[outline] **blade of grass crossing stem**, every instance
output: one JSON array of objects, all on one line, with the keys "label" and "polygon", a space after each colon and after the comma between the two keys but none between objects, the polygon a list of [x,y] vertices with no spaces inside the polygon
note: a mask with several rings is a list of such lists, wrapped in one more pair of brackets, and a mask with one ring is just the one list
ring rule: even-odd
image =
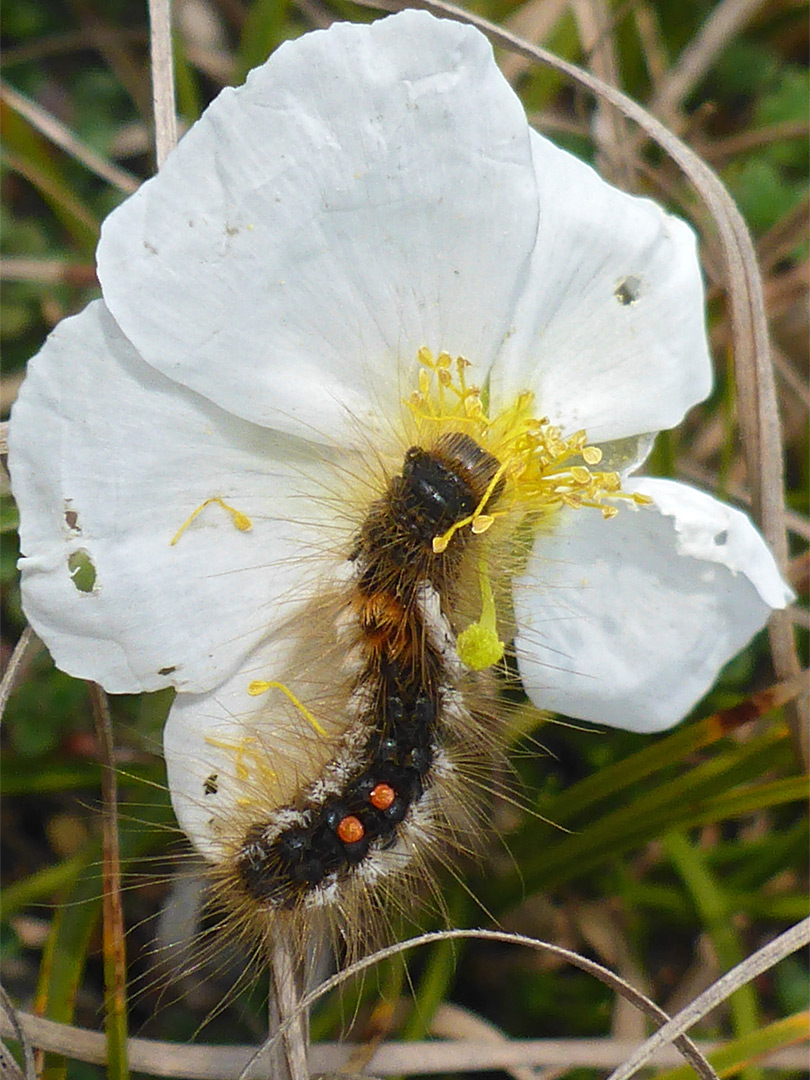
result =
[{"label": "blade of grass crossing stem", "polygon": [[[734,910],[715,876],[711,872],[703,854],[682,831],[668,833],[663,839],[663,845],[676,871],[684,882],[692,898],[706,932],[711,940],[720,968],[727,971],[743,961],[745,951],[740,942],[733,923]],[[746,984],[729,997],[728,1001],[735,1035],[741,1037],[754,1033],[760,1025],[756,996],[752,984]],[[746,1080],[761,1080],[761,1070],[745,1069]]]},{"label": "blade of grass crossing stem", "polygon": [[107,1039],[107,1076],[113,1080],[128,1080],[129,1073],[127,1048],[128,1028],[127,1024],[126,961],[121,892],[121,870],[117,810],[117,778],[114,761],[110,710],[105,692],[96,683],[88,683],[99,745],[103,762],[102,783],[103,809],[103,958],[105,989],[105,1023]]},{"label": "blade of grass crossing stem", "polygon": [[754,778],[761,773],[761,753],[766,750],[774,767],[793,756],[783,728],[783,746],[775,748],[771,739],[757,740],[731,754],[723,754],[678,778],[634,798],[631,802],[593,822],[580,832],[556,837],[550,828],[548,837],[537,836],[541,824],[532,819],[516,837],[510,837],[510,847],[522,869],[522,875],[510,874],[495,880],[478,880],[474,890],[497,911],[516,903],[526,894],[570,881],[674,828],[684,828],[737,816],[763,807],[806,798],[806,778],[802,777],[747,787],[742,791],[728,791],[733,786]]},{"label": "blade of grass crossing stem", "polygon": [[694,812],[680,823],[684,827],[695,827],[741,816],[764,809],[793,802],[806,802],[807,797],[808,777],[804,775],[772,782],[752,785],[741,790],[729,793],[717,798],[710,799],[696,807]]},{"label": "blade of grass crossing stem", "polygon": [[3,890],[2,901],[2,915],[4,922],[22,908],[32,904],[49,900],[57,892],[72,888],[81,872],[95,855],[96,845],[92,841],[78,853],[67,858],[52,866],[45,867],[14,883]]},{"label": "blade of grass crossing stem", "polygon": [[[101,910],[101,887],[98,862],[101,852],[100,845],[96,843],[92,863],[79,876],[70,892],[64,896],[62,905],[56,909],[41,961],[34,1010],[38,1014],[58,1022],[68,1023],[73,1020],[75,1000],[85,967],[93,933]],[[62,1080],[66,1070],[64,1059],[55,1055],[48,1055],[41,1080]]]},{"label": "blade of grass crossing stem", "polygon": [[553,799],[553,821],[559,824],[569,825],[591,807],[609,796],[625,790],[637,781],[654,774],[672,769],[673,764],[683,760],[696,751],[716,743],[744,724],[765,715],[788,700],[798,689],[798,685],[792,681],[778,684],[758,693],[730,708],[720,711],[693,723],[682,726],[672,734],[649,745],[629,758],[602,769]]},{"label": "blade of grass crossing stem", "polygon": [[[751,1063],[773,1052],[807,1040],[810,1035],[810,1013],[805,1011],[777,1021],[745,1036],[730,1042],[725,1046],[709,1054],[708,1059],[722,1078],[734,1076]],[[692,1080],[694,1073],[688,1066],[657,1073],[656,1080]]]},{"label": "blade of grass crossing stem", "polygon": [[71,237],[78,251],[92,259],[100,230],[100,223],[97,217],[79,198],[58,161],[58,153],[35,130],[30,123],[4,103],[0,103],[0,117],[2,121],[6,164],[28,180],[51,209],[59,222]]},{"label": "blade of grass crossing stem", "polygon": [[[729,789],[734,784],[756,778],[761,774],[763,753],[772,764],[782,755],[789,761],[785,726],[779,725],[769,729],[761,736],[744,745],[735,744],[730,750],[718,753],[703,763],[640,792],[631,792],[628,787],[619,807],[602,814],[591,814],[582,824],[582,832],[563,834],[551,825],[542,830],[542,824],[533,820],[526,823],[517,836],[511,839],[510,846],[518,861],[530,871],[533,863],[547,866],[546,860],[555,858],[554,852],[564,848],[590,846],[590,839],[598,830],[601,843],[609,841],[614,832],[617,836],[640,830],[647,832],[647,819],[658,816],[665,820],[673,811],[686,813],[698,797],[707,797]],[[551,822],[559,821],[554,802],[542,809]],[[546,842],[538,851],[538,832],[548,831]]]}]

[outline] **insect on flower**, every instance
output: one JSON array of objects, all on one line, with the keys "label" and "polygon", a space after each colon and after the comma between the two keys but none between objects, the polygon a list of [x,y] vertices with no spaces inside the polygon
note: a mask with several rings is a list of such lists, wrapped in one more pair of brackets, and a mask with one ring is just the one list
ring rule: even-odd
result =
[{"label": "insect on flower", "polygon": [[12,473],[20,512],[25,612],[61,667],[114,693],[177,688],[164,740],[172,799],[181,825],[212,868],[221,901],[261,938],[282,918],[304,933],[324,922],[349,934],[447,846],[465,849],[479,826],[471,778],[507,740],[492,677],[512,655],[529,699],[541,708],[637,731],[658,731],[679,721],[709,689],[722,665],[791,598],[763,541],[744,515],[683,484],[635,477],[658,430],[676,425],[712,388],[700,275],[692,231],[653,203],[607,186],[589,167],[534,133],[478,31],[412,10],[367,26],[340,24],[284,45],[238,89],[224,90],[152,179],[106,220],[97,256],[104,298],[59,326],[32,363],[12,420]]}]

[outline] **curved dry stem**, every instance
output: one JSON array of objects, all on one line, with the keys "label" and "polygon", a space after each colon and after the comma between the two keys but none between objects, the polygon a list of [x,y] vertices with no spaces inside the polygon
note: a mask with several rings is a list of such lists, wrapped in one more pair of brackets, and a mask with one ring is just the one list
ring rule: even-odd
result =
[{"label": "curved dry stem", "polygon": [[0,1004],[10,1023],[12,1034],[19,1042],[23,1050],[26,1080],[36,1080],[37,1074],[35,1060],[32,1045],[23,1026],[20,1021],[17,1011],[4,988],[0,985]]},{"label": "curved dry stem", "polygon": [[38,639],[30,625],[26,625],[13,651],[0,684],[0,721],[3,717],[10,697],[16,687],[25,674],[30,663],[43,647],[42,642]]},{"label": "curved dry stem", "polygon": [[[501,931],[468,929],[439,931],[425,934],[395,944],[361,959],[325,981],[315,990],[304,996],[299,1003],[298,1010],[306,1013],[323,996],[356,975],[384,960],[420,946],[441,941],[472,939],[494,941],[521,946],[550,953],[593,975],[614,991],[620,994],[646,1014],[651,1020],[667,1023],[669,1018],[663,1010],[619,976],[601,965],[565,948],[522,935]],[[704,1080],[717,1080],[717,1074],[693,1041],[684,1034],[672,1040],[687,1060]],[[289,1027],[297,1020],[292,1015],[281,1026],[278,1032],[261,1046],[239,1075],[239,1080],[246,1080],[267,1052],[272,1052]]]},{"label": "curved dry stem", "polygon": [[729,997],[735,991],[772,967],[787,956],[810,943],[810,917],[797,924],[756,952],[723,976],[656,1032],[621,1066],[611,1074],[608,1080],[626,1080],[646,1064],[655,1050],[679,1036]]}]

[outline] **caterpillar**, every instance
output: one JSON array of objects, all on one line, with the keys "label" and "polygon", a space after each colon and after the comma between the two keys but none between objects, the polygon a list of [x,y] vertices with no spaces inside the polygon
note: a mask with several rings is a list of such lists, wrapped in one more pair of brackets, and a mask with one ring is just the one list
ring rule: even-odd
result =
[{"label": "caterpillar", "polygon": [[[250,824],[214,869],[215,891],[228,907],[250,912],[266,934],[268,916],[284,913],[300,931],[312,928],[312,913],[320,909],[341,937],[348,937],[347,925],[366,926],[383,904],[381,896],[396,878],[424,866],[439,843],[468,847],[473,826],[472,800],[460,792],[457,759],[481,758],[493,741],[480,712],[467,706],[463,686],[481,682],[459,659],[451,613],[456,606],[465,562],[480,539],[472,531],[456,529],[483,504],[492,509],[504,491],[501,463],[472,437],[459,431],[441,434],[431,446],[412,445],[382,497],[372,503],[348,556],[349,578],[337,622],[342,643],[356,658],[356,672],[350,682],[343,737],[318,777],[302,785],[294,798]],[[454,532],[447,546],[437,551],[436,538]]]},{"label": "caterpillar", "polygon": [[[269,943],[283,919],[293,938],[306,938],[323,926],[354,955],[390,918],[392,906],[412,909],[415,895],[433,887],[433,866],[475,849],[486,828],[485,790],[510,732],[492,669],[507,672],[504,643],[514,636],[508,595],[545,517],[566,502],[616,514],[606,499],[626,498],[616,473],[594,470],[602,456],[581,431],[565,439],[546,419],[533,416],[534,395],[525,392],[490,417],[481,387],[469,384],[469,361],[421,348],[416,389],[403,403],[403,449],[396,460],[388,449],[385,485],[354,508],[354,526],[330,586],[329,562],[320,551],[315,589],[254,659],[212,699],[215,714],[202,739],[198,730],[183,744],[176,743],[171,716],[165,744],[170,786],[179,822],[210,861],[215,900],[246,939]],[[248,696],[277,695],[251,714]],[[248,678],[264,662],[273,667],[273,679]],[[199,748],[209,746],[203,761],[190,763],[186,747]],[[210,705],[190,699],[193,725]]]}]

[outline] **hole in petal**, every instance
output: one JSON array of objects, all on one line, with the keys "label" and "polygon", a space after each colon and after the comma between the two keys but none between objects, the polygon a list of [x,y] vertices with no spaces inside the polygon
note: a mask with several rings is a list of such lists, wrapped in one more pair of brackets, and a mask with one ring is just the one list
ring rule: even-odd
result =
[{"label": "hole in petal", "polygon": [[89,593],[93,591],[96,580],[96,570],[90,553],[85,549],[77,549],[68,558],[67,563],[70,576],[75,588],[80,592]]},{"label": "hole in petal", "polygon": [[75,533],[80,533],[81,529],[79,525],[79,517],[77,511],[71,508],[71,500],[66,500],[64,506],[64,517],[65,523],[68,529]]},{"label": "hole in petal", "polygon": [[176,665],[172,665],[170,666],[164,667],[158,670],[158,674],[162,676],[166,676],[173,673],[176,669]]},{"label": "hole in petal", "polygon": [[614,291],[614,295],[621,305],[626,306],[636,303],[639,297],[641,282],[640,278],[631,275],[624,278],[619,282]]},{"label": "hole in petal", "polygon": [[718,546],[722,546],[726,544],[728,539],[728,530],[723,530],[714,536],[714,543]]},{"label": "hole in petal", "polygon": [[214,773],[208,776],[204,782],[203,788],[205,795],[212,795],[218,793],[218,775]]}]

